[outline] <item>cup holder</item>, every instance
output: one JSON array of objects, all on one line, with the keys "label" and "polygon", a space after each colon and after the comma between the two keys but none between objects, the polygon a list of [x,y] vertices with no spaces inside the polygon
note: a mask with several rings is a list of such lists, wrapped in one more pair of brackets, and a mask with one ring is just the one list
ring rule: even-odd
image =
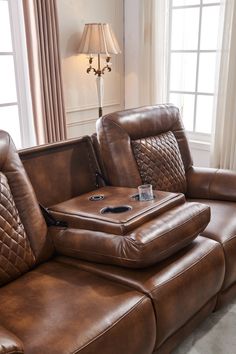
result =
[{"label": "cup holder", "polygon": [[132,209],[132,207],[130,206],[125,205],[121,205],[121,206],[112,207],[110,206],[106,207],[101,210],[101,214],[105,214],[110,213],[114,214],[123,213],[128,211]]},{"label": "cup holder", "polygon": [[104,199],[104,195],[94,195],[88,198],[90,199],[88,200],[93,201],[99,201]]}]

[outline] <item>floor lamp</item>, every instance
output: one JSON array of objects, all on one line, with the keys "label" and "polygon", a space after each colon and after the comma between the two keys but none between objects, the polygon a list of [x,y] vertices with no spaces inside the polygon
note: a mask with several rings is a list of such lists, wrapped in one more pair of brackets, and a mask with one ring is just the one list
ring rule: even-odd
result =
[{"label": "floor lamp", "polygon": [[[121,53],[118,43],[114,34],[109,24],[105,23],[89,23],[85,25],[80,44],[78,52],[86,54],[89,56],[89,66],[87,69],[87,73],[93,72],[96,76],[99,107],[99,117],[103,116],[102,115],[104,88],[103,79],[102,75],[104,74],[106,70],[109,72],[111,71],[111,54],[117,54]],[[97,69],[93,65],[94,55],[97,55]],[[106,59],[103,67],[102,63],[102,55],[105,55]]]}]

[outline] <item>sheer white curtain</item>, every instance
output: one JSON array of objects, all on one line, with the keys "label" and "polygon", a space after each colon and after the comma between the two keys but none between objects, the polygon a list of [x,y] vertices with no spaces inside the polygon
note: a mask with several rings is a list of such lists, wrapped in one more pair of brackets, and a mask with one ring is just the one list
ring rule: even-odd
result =
[{"label": "sheer white curtain", "polygon": [[216,100],[216,115],[213,138],[214,140],[212,146],[212,166],[214,167],[230,169],[236,170],[236,0],[225,0],[224,4],[225,8],[224,24],[223,33],[221,54],[220,63],[220,69],[218,87],[218,92]]},{"label": "sheer white curtain", "polygon": [[149,105],[166,102],[167,68],[167,55],[168,31],[168,20],[169,0],[141,0],[140,7],[140,55],[141,57],[139,74],[140,94],[139,100],[141,105]]}]

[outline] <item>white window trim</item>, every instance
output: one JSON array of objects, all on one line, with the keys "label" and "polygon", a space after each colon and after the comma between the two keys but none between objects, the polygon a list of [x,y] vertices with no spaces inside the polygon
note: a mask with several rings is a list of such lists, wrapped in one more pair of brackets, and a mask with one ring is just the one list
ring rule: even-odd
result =
[{"label": "white window trim", "polygon": [[17,92],[19,117],[22,143],[22,147],[27,147],[31,146],[36,145],[36,142],[34,126],[31,97],[30,85],[28,69],[28,62],[26,41],[24,21],[23,8],[22,0],[8,0],[9,6],[10,17],[12,34],[13,50],[13,55],[15,67],[16,82]]},{"label": "white window trim", "polygon": [[[167,84],[167,97],[169,102],[169,97],[171,93],[187,94],[191,94],[195,95],[194,112],[194,118],[193,127],[194,131],[187,131],[187,135],[189,139],[191,145],[196,145],[196,143],[199,147],[202,143],[204,150],[209,150],[211,141],[211,134],[199,133],[195,131],[196,125],[197,96],[202,95],[215,97],[215,93],[198,92],[199,66],[200,53],[217,53],[217,50],[200,50],[200,41],[202,21],[202,11],[203,7],[220,6],[221,0],[215,1],[214,3],[204,4],[202,0],[200,0],[199,4],[191,5],[173,6],[173,0],[169,0],[169,24],[168,56],[167,63],[168,67]],[[200,8],[199,19],[198,46],[196,50],[171,50],[171,39],[172,13],[172,9],[187,9],[190,8]],[[190,91],[176,90],[170,90],[170,77],[171,55],[173,53],[197,53],[196,81],[195,86],[195,91],[191,92]]]}]

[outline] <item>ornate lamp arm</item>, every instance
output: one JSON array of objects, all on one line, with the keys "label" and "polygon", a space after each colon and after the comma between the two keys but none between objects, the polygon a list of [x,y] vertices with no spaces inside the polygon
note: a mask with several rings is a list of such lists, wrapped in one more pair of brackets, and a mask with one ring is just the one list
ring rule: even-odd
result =
[{"label": "ornate lamp arm", "polygon": [[111,58],[110,56],[106,57],[106,66],[104,66],[101,70],[100,63],[100,54],[98,54],[98,67],[97,69],[92,66],[94,57],[90,56],[89,59],[89,64],[90,64],[86,71],[89,74],[91,71],[95,73],[93,74],[96,75],[100,76],[105,73],[105,70],[108,70],[106,71],[111,72],[112,69],[111,68],[112,63],[111,62]]}]

